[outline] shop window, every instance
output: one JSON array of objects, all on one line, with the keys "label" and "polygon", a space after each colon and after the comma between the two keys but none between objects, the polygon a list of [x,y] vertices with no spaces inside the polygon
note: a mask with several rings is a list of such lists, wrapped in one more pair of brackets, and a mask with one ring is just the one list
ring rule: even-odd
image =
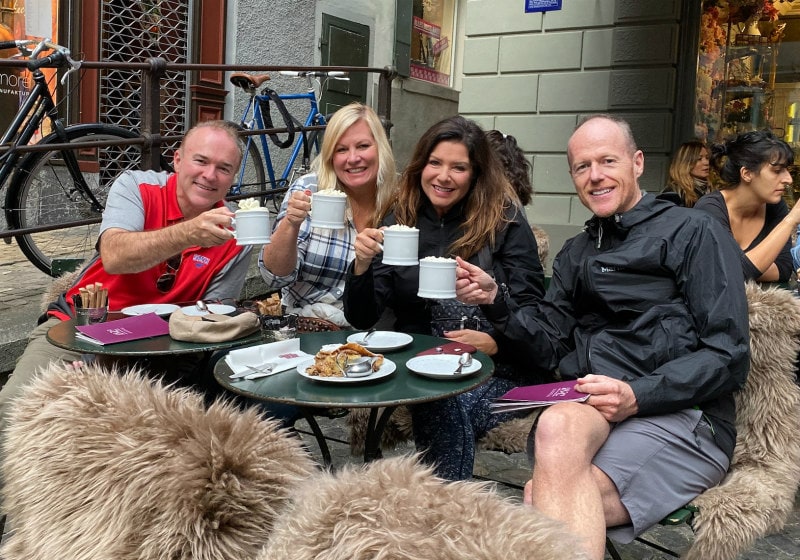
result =
[{"label": "shop window", "polygon": [[451,86],[452,65],[453,35],[455,23],[456,0],[413,0],[411,16],[411,33],[409,49],[409,75],[413,78],[446,86]]},{"label": "shop window", "polygon": [[[54,42],[58,42],[59,38],[55,27],[52,22],[58,13],[58,0],[27,0],[29,7],[26,11],[26,0],[0,0],[0,40],[25,39],[40,39],[44,36],[50,37]],[[19,108],[28,96],[33,84],[30,72],[23,68],[8,67],[0,69],[0,132],[10,124]],[[17,49],[0,50],[0,58],[6,58],[20,54]],[[46,68],[42,70],[51,83],[55,78],[56,70]],[[45,122],[41,135],[49,133],[49,122]],[[37,141],[41,134],[37,133],[33,140]],[[58,101],[58,91],[54,97]]]},{"label": "shop window", "polygon": [[696,136],[710,142],[715,142],[744,131],[768,128],[794,146],[798,145],[800,98],[800,74],[797,59],[800,36],[800,2],[773,0],[711,0],[703,3],[698,54],[694,127]]}]

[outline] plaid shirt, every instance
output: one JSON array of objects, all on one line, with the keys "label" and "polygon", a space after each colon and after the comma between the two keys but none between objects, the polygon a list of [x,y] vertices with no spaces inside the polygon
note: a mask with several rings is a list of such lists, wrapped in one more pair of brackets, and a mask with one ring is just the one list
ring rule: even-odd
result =
[{"label": "plaid shirt", "polygon": [[[311,229],[310,218],[307,218],[299,230],[297,263],[293,272],[285,276],[276,276],[269,271],[259,256],[259,269],[268,287],[274,290],[282,288],[282,299],[287,308],[301,307],[319,302],[328,303],[342,309],[342,298],[346,276],[346,269],[355,256],[354,244],[357,233],[349,217],[345,229]],[[315,174],[308,174],[297,180],[287,192],[275,222],[274,229],[285,216],[289,198],[296,191],[309,190],[313,192],[317,191],[317,178]]]}]

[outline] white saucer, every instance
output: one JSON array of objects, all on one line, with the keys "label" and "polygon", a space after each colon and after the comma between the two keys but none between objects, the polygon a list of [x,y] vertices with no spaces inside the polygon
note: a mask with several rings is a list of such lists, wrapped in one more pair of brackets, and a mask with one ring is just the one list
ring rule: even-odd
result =
[{"label": "white saucer", "polygon": [[477,372],[481,369],[482,365],[479,361],[473,358],[471,364],[463,368],[462,373],[456,376],[453,373],[458,366],[459,355],[441,354],[431,354],[433,355],[418,356],[411,359],[406,363],[406,367],[411,371],[420,375],[437,379],[460,379],[466,376]]},{"label": "white saucer", "polygon": [[331,383],[353,383],[376,380],[387,376],[393,373],[396,369],[396,364],[390,360],[384,358],[384,361],[379,370],[369,375],[361,377],[325,377],[309,375],[305,371],[314,364],[314,359],[309,360],[302,363],[297,366],[297,372],[302,376],[308,379],[315,381]]},{"label": "white saucer", "polygon": [[353,334],[347,337],[347,342],[359,344],[373,352],[385,352],[400,349],[410,344],[413,340],[412,336],[405,333],[390,331],[375,331],[370,336],[366,344],[361,343],[367,332],[361,332]]},{"label": "white saucer", "polygon": [[155,313],[161,316],[165,316],[170,314],[179,308],[179,306],[172,304],[141,304],[124,308],[120,311],[125,315],[130,316],[136,316],[151,313]]},{"label": "white saucer", "polygon": [[207,303],[208,312],[199,310],[195,305],[183,307],[181,309],[186,315],[193,316],[201,316],[209,313],[218,314],[230,314],[237,309],[233,306],[230,305]]}]

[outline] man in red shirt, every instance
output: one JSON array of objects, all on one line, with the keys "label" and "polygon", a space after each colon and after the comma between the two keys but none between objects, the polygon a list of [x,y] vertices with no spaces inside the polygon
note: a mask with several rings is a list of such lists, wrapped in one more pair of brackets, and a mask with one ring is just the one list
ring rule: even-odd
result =
[{"label": "man in red shirt", "polygon": [[[194,302],[199,299],[237,298],[240,294],[249,264],[250,246],[237,246],[229,227],[234,214],[224,203],[224,199],[237,174],[243,151],[235,125],[224,121],[207,121],[198,124],[187,133],[174,156],[175,173],[147,171],[124,172],[110,189],[97,244],[98,252],[81,272],[72,287],[52,303],[29,338],[29,343],[9,379],[0,392],[0,429],[4,425],[8,402],[30,381],[36,372],[54,360],[80,360],[82,355],[55,347],[46,340],[46,331],[59,321],[70,319],[74,314],[71,296],[78,292],[78,287],[100,281],[109,293],[109,310],[116,311],[134,304]],[[169,370],[192,370],[198,360],[181,360]]]}]

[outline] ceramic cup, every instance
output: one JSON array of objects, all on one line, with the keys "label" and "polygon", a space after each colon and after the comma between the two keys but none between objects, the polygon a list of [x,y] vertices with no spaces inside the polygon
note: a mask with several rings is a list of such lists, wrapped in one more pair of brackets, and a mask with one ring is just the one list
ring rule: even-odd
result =
[{"label": "ceramic cup", "polygon": [[457,263],[454,259],[435,257],[426,257],[419,260],[419,278],[418,297],[437,299],[447,299],[456,297],[455,287],[456,281],[456,269]]},{"label": "ceramic cup", "polygon": [[385,264],[401,266],[413,266],[418,264],[418,253],[419,231],[418,229],[405,226],[391,226],[383,230],[383,253],[382,262]]},{"label": "ceramic cup", "polygon": [[233,233],[238,245],[269,244],[271,231],[269,210],[266,208],[256,208],[254,209],[236,211],[231,223],[233,229]]},{"label": "ceramic cup", "polygon": [[89,308],[83,308],[79,307],[75,309],[75,325],[86,325],[104,322],[107,316],[108,308],[107,307]]},{"label": "ceramic cup", "polygon": [[323,191],[312,194],[311,226],[315,228],[344,229],[346,201],[347,202],[346,194],[339,191],[333,191],[341,194],[327,194]]}]

